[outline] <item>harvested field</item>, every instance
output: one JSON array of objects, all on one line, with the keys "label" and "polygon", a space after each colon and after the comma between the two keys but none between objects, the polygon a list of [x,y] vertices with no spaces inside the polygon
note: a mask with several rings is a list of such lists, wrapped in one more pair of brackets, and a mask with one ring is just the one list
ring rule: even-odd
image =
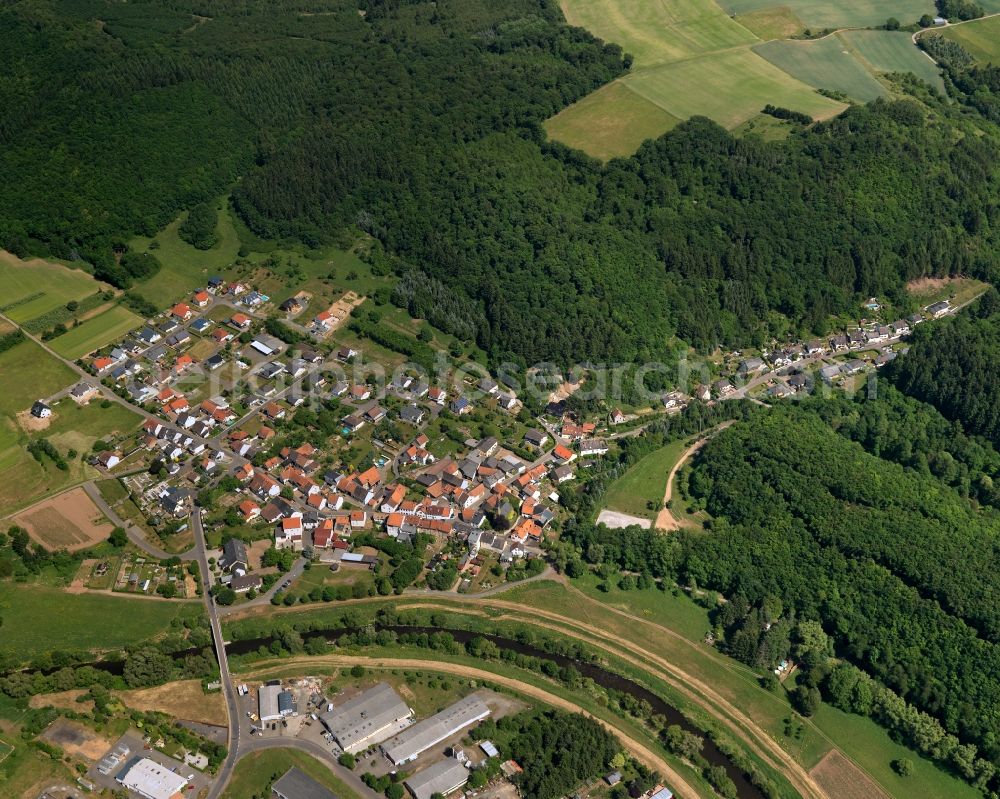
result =
[{"label": "harvested field", "polygon": [[15,522],[26,529],[32,538],[50,551],[62,549],[73,551],[87,548],[107,539],[114,527],[97,507],[81,487],[68,491],[34,506],[15,517]]},{"label": "harvested field", "polygon": [[228,720],[223,696],[221,692],[205,694],[199,680],[185,680],[145,689],[116,692],[118,696],[131,708],[142,711],[158,711],[166,713],[174,718],[216,725],[226,725]]},{"label": "harvested field", "polygon": [[838,749],[832,749],[809,773],[820,785],[830,799],[890,799],[889,795],[865,773],[844,756]]},{"label": "harvested field", "polygon": [[52,744],[59,747],[69,754],[93,761],[100,759],[111,746],[111,742],[102,737],[92,730],[76,722],[65,719],[60,719],[55,722],[40,736]]}]

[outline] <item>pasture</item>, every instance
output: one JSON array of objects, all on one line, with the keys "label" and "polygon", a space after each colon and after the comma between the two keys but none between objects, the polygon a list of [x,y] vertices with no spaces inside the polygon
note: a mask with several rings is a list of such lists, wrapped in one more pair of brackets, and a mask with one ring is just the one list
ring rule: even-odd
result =
[{"label": "pasture", "polygon": [[877,73],[910,72],[944,93],[944,84],[938,68],[923,52],[912,43],[909,33],[871,30],[844,31],[838,35],[847,48],[855,53],[868,67]]},{"label": "pasture", "polygon": [[134,599],[123,596],[83,593],[70,594],[59,588],[40,584],[0,582],[0,615],[4,620],[4,638],[0,648],[17,653],[18,659],[25,662],[54,648],[54,643],[60,649],[99,652],[119,649],[130,644],[156,637],[167,630],[175,619],[193,618],[202,615],[201,602],[168,601],[157,599]]},{"label": "pasture", "polygon": [[545,122],[544,126],[550,137],[572,147],[585,150],[591,155],[603,161],[632,154],[645,140],[658,137],[678,124],[679,120],[655,104],[635,93],[622,81],[615,81],[597,90]]},{"label": "pasture", "polygon": [[116,305],[103,312],[75,326],[66,333],[52,340],[49,344],[53,350],[66,358],[74,360],[115,341],[131,330],[140,326],[144,320],[123,306]]},{"label": "pasture", "polygon": [[754,35],[731,19],[711,0],[676,0],[666,3],[656,0],[561,0],[560,5],[568,22],[584,28],[605,41],[619,44],[624,51],[634,55],[636,69],[662,64],[697,55],[735,47],[756,41]]},{"label": "pasture", "polygon": [[810,41],[774,41],[755,46],[752,50],[779,69],[809,85],[817,88],[839,91],[858,101],[866,102],[888,95],[887,91],[846,48],[838,37],[834,36],[820,40]]},{"label": "pasture", "polygon": [[604,505],[608,509],[653,520],[658,511],[647,507],[647,502],[652,502],[657,509],[663,499],[669,472],[685,448],[685,440],[679,440],[646,455],[632,466],[620,477],[612,483],[606,494]]},{"label": "pasture", "polygon": [[14,518],[14,522],[27,530],[31,537],[49,551],[65,549],[71,551],[89,548],[107,539],[113,529],[113,525],[101,512],[83,489],[78,487],[46,500],[23,512]]},{"label": "pasture", "polygon": [[699,114],[707,116],[730,130],[758,114],[766,104],[771,103],[808,114],[816,119],[827,119],[841,112],[846,105],[822,96],[809,86],[797,80],[747,48],[730,50],[638,72],[623,79],[631,89],[675,116],[684,119]]},{"label": "pasture", "polygon": [[834,3],[823,0],[720,0],[720,4],[727,13],[739,16],[752,12],[779,7],[786,7],[812,31],[850,27],[869,27],[883,25],[889,16],[895,16],[904,26],[913,23],[924,14],[936,14],[933,0],[898,0],[889,4],[875,0],[844,0]]},{"label": "pasture", "polygon": [[[945,37],[958,43],[965,49],[980,63],[987,63],[1000,64],[1000,16],[972,21],[951,27],[939,32]],[[996,10],[1000,12],[1000,2]]]},{"label": "pasture", "polygon": [[4,289],[0,299],[6,316],[19,323],[38,317],[73,300],[79,300],[97,291],[111,288],[105,284],[99,282],[86,272],[39,259],[22,260],[8,252],[0,250],[0,285]]}]

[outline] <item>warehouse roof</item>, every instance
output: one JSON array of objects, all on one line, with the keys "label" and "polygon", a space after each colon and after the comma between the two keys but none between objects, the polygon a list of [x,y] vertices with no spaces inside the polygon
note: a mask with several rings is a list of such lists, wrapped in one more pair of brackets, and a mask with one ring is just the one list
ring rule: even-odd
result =
[{"label": "warehouse roof", "polygon": [[469,773],[465,766],[453,757],[438,762],[406,779],[406,785],[417,799],[429,799],[435,793],[446,795],[465,784],[469,777]]},{"label": "warehouse roof", "polygon": [[282,690],[280,685],[265,685],[260,687],[258,692],[259,712],[260,719],[264,721],[281,718],[278,703],[278,696]]},{"label": "warehouse roof", "polygon": [[460,700],[442,711],[410,727],[383,744],[382,749],[392,762],[397,765],[411,760],[431,747],[474,723],[487,717],[491,711],[476,694]]},{"label": "warehouse roof", "polygon": [[272,785],[272,792],[277,799],[338,799],[335,795],[296,767],[292,767]]},{"label": "warehouse roof", "polygon": [[124,787],[149,799],[170,799],[181,794],[188,782],[184,777],[173,772],[167,767],[147,758],[136,759],[123,774],[117,779]]},{"label": "warehouse roof", "polygon": [[366,742],[391,725],[411,715],[411,710],[398,694],[388,683],[382,682],[326,712],[321,715],[321,720],[334,737],[339,745],[346,751]]}]

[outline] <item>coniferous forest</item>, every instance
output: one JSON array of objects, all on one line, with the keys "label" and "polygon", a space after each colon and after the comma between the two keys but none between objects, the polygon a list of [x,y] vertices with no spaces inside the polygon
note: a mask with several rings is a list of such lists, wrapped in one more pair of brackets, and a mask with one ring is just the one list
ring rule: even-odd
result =
[{"label": "coniferous forest", "polygon": [[[254,233],[318,245],[360,230],[376,237],[393,265],[424,296],[454,295],[436,321],[483,346],[494,360],[641,359],[661,354],[674,333],[697,348],[752,343],[786,329],[822,332],[829,314],[855,310],[858,295],[897,295],[906,278],[962,272],[990,278],[996,270],[998,137],[994,126],[911,86],[922,101],[878,102],[775,143],[737,139],[706,119],[694,119],[608,167],[544,139],[542,120],[625,71],[621,49],[566,25],[554,0],[402,2],[398,0],[166,0],[123,4],[104,0],[23,0],[0,9],[0,170],[0,245],[14,251],[85,260],[110,280],[128,281],[113,265],[114,255],[134,233],[150,234],[183,212],[231,191],[235,210]],[[991,84],[963,87],[981,103]]]}]

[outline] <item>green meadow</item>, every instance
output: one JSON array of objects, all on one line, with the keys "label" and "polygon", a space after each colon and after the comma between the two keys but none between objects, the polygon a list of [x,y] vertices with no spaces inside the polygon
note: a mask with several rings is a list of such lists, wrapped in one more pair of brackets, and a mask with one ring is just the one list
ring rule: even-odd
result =
[{"label": "green meadow", "polygon": [[755,46],[754,52],[766,59],[777,68],[811,86],[824,89],[839,91],[860,102],[866,102],[888,95],[886,90],[845,47],[838,37],[835,36],[813,41],[774,41]]},{"label": "green meadow", "polygon": [[103,312],[75,326],[66,333],[52,340],[49,344],[53,350],[66,358],[74,360],[94,351],[117,340],[129,331],[141,325],[143,320],[138,316],[121,305],[116,305]]}]

